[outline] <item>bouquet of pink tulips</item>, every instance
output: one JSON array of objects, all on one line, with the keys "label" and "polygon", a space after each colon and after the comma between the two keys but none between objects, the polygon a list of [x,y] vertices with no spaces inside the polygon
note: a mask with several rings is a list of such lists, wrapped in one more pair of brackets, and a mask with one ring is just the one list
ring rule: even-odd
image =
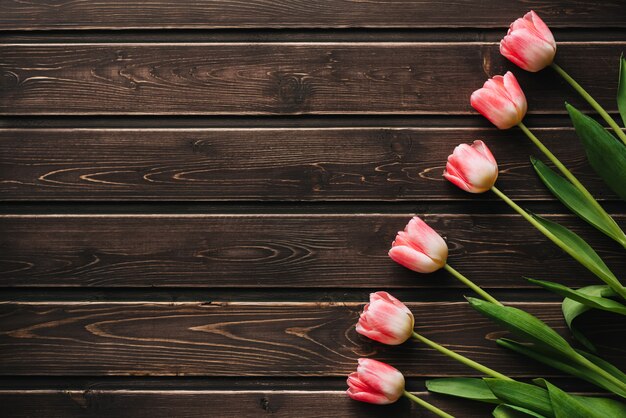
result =
[{"label": "bouquet of pink tulips", "polygon": [[[594,345],[574,325],[575,318],[593,308],[626,316],[626,289],[593,248],[579,236],[563,226],[523,209],[496,186],[499,165],[484,141],[476,140],[472,145],[460,144],[448,158],[443,177],[469,193],[493,192],[550,240],[596,276],[602,283],[578,289],[543,280],[526,279],[564,297],[562,308],[565,320],[573,335],[587,350],[575,348],[553,329],[529,313],[502,303],[448,264],[448,247],[443,238],[418,217],[411,219],[404,230],[398,233],[389,252],[390,258],[407,268],[420,273],[430,273],[443,268],[481,297],[467,299],[470,306],[512,333],[517,339],[499,338],[497,344],[584,380],[621,398],[626,398],[626,374],[596,355]],[[478,371],[485,378],[447,378],[427,381],[429,391],[498,405],[492,414],[497,417],[523,416],[536,417],[626,417],[626,404],[610,398],[571,395],[543,378],[534,379],[533,384],[519,382],[449,349],[414,331],[414,316],[404,304],[386,292],[372,293],[356,325],[357,333],[383,344],[397,345],[413,339]],[[611,128],[613,134],[593,119],[566,103],[566,107],[590,164],[598,174],[619,197],[626,201],[626,135],[616,121],[563,69],[554,62],[557,44],[547,25],[532,11],[513,23],[500,44],[501,54],[526,71],[537,72],[549,66],[567,81],[592,107]],[[572,212],[626,249],[626,234],[585,187],[533,133],[523,122],[527,109],[526,98],[515,76],[509,72],[490,79],[470,97],[471,105],[499,129],[520,128],[557,170],[531,156],[530,163],[545,186]],[[371,359],[360,359],[357,370],[348,377],[348,395],[355,400],[378,404],[390,404],[404,396],[441,417],[452,417],[448,413],[406,391],[403,374],[391,366]],[[626,126],[626,60],[620,57],[620,76],[617,97],[619,112]]]}]

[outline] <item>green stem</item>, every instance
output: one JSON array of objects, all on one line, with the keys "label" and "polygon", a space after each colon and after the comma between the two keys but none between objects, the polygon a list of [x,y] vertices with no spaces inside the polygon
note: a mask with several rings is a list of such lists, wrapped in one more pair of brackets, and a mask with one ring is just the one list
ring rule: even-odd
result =
[{"label": "green stem", "polygon": [[521,121],[518,126],[560,171],[583,195],[586,199],[606,221],[610,223],[613,227],[614,231],[619,231],[622,237],[617,241],[626,249],[626,236],[614,219],[610,216],[585,187],[561,162]]},{"label": "green stem", "polygon": [[615,132],[625,145],[626,143],[626,135],[619,126],[603,108],[592,96],[565,71],[555,63],[551,63],[551,67],[573,87],[598,113],[609,125]]},{"label": "green stem", "polygon": [[595,202],[595,200],[591,194],[565,166],[561,162],[521,121],[518,126],[544,154],[576,188],[584,194],[587,199]]},{"label": "green stem", "polygon": [[[579,363],[594,371],[608,380],[613,382],[623,389],[626,394],[626,383],[619,379],[589,360],[583,356],[579,354]],[[619,395],[622,396],[624,395]]]},{"label": "green stem", "polygon": [[499,306],[504,306],[500,302],[459,272],[448,264],[444,264],[444,269],[450,273],[461,282],[467,286],[479,295],[484,299]]},{"label": "green stem", "polygon": [[412,334],[413,338],[446,355],[478,371],[489,376],[505,380],[511,381],[514,380],[504,375],[485,366],[446,348],[423,336],[414,331]]},{"label": "green stem", "polygon": [[519,214],[563,250],[599,277],[617,293],[623,298],[626,299],[626,289],[621,284],[617,278],[611,277],[610,279],[604,275],[599,275],[598,272],[581,259],[579,255],[561,240],[546,228],[533,217],[497,188],[494,185],[491,190],[503,200]]},{"label": "green stem", "polygon": [[451,415],[431,404],[405,390],[403,395],[419,405],[432,412],[440,417],[447,418],[455,418]]}]

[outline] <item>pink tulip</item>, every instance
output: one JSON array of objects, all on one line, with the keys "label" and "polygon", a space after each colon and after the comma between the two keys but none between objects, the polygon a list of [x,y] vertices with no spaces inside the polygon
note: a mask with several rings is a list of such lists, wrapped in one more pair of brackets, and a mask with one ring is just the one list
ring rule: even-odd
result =
[{"label": "pink tulip", "polygon": [[357,372],[350,374],[347,380],[349,388],[346,392],[352,399],[369,403],[384,405],[394,403],[404,394],[405,380],[402,374],[395,368],[387,364],[372,359],[360,358],[358,362]]},{"label": "pink tulip", "polygon": [[489,149],[482,141],[478,140],[471,145],[463,144],[456,147],[453,152],[449,157],[443,176],[448,180],[463,190],[473,193],[481,193],[490,190],[493,186],[498,176],[498,166],[496,161]]},{"label": "pink tulip", "polygon": [[418,217],[413,217],[403,231],[399,231],[395,239],[389,252],[389,256],[396,262],[414,271],[421,273],[431,273],[443,267],[446,263],[448,252],[448,248],[443,238]]},{"label": "pink tulip", "polygon": [[386,292],[379,291],[375,293],[370,294],[370,303],[366,304],[362,313],[356,326],[356,331],[361,334],[369,338],[382,343],[390,345],[396,345],[401,344],[411,337],[414,325],[414,318],[412,313],[403,303]]},{"label": "pink tulip", "polygon": [[500,129],[508,129],[520,123],[526,114],[527,108],[526,98],[515,77],[511,72],[507,72],[504,76],[495,76],[485,82],[483,87],[473,92],[470,99],[471,106],[475,109]]},{"label": "pink tulip", "polygon": [[536,72],[541,70],[552,63],[554,59],[556,51],[556,42],[550,30],[534,11],[531,11],[522,18],[517,19],[511,24],[507,34],[502,40],[500,44],[500,50],[501,54],[518,66],[525,70],[532,72]]}]

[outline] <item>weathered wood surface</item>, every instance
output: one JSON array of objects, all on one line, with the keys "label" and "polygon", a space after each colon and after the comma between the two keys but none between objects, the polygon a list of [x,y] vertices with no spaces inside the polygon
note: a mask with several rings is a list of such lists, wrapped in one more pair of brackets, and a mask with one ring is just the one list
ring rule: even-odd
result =
[{"label": "weathered wood surface", "polygon": [[[0,344],[3,360],[0,367],[1,375],[88,375],[223,376],[343,376],[353,371],[358,357],[368,356],[393,364],[407,376],[475,376],[475,371],[421,344],[410,342],[398,347],[384,346],[358,335],[353,327],[363,304],[349,303],[191,303],[60,303],[0,303]],[[560,372],[536,364],[498,346],[494,340],[507,333],[474,311],[465,302],[407,304],[416,317],[416,331],[494,369],[511,376],[559,376]],[[564,334],[566,329],[558,303],[515,303],[534,314]],[[594,334],[624,333],[623,320],[596,324]],[[607,350],[619,359],[624,359],[622,349]]]},{"label": "weathered wood surface", "polygon": [[[397,231],[403,229],[411,214],[297,215],[258,215],[8,215],[0,216],[1,261],[0,284],[4,286],[85,286],[108,287],[168,286],[195,287],[320,287],[370,288],[374,286],[420,288],[444,286],[454,288],[463,286],[443,271],[422,276],[398,265],[386,255]],[[558,281],[573,286],[597,283],[597,279],[517,215],[460,215],[427,215],[423,218],[447,239],[450,250],[449,263],[484,286],[499,288],[531,287],[520,277],[524,276]],[[572,216],[547,216],[584,236],[618,275],[626,269],[626,261],[619,247]],[[621,215],[616,218],[623,224],[626,219]]]},{"label": "weathered wood surface", "polygon": [[[44,404],[46,418],[91,417],[142,418],[205,417],[235,418],[271,415],[278,418],[332,418],[352,416],[362,418],[413,417],[426,417],[424,410],[404,399],[392,405],[384,406],[367,405],[350,400],[343,391],[206,391],[194,390],[176,391],[154,390],[150,391],[86,389],[82,390],[0,391],[0,400],[4,413],[13,418],[30,418],[41,414]],[[415,392],[416,395],[436,405],[445,405],[446,411],[464,418],[475,418],[488,416],[493,406],[454,399],[423,392]]]},{"label": "weathered wood surface", "polygon": [[[506,333],[461,303],[465,288],[444,272],[421,276],[394,264],[386,254],[394,235],[416,211],[437,214],[424,216],[450,243],[450,263],[507,302],[529,310],[567,335],[556,297],[526,284],[523,275],[577,286],[599,281],[490,195],[467,195],[440,179],[445,159],[455,145],[480,138],[488,141],[501,165],[499,185],[514,198],[577,231],[593,245],[620,279],[626,275],[626,261],[620,248],[570,214],[543,189],[528,165],[528,155],[538,153],[518,131],[498,131],[469,107],[468,96],[490,76],[513,70],[526,92],[538,134],[626,226],[623,204],[589,170],[563,108],[564,99],[585,110],[589,108],[550,69],[533,75],[519,70],[499,55],[496,43],[511,21],[533,8],[557,31],[558,61],[605,106],[614,113],[618,55],[626,49],[624,5],[617,1],[439,1],[259,0],[243,1],[0,0],[0,138],[0,412],[7,417],[258,417],[432,417],[406,400],[381,408],[352,401],[342,393],[343,380],[363,355],[392,363],[409,377],[409,389],[423,392],[423,378],[477,374],[418,343],[388,348],[357,335],[353,327],[368,292],[384,288],[410,302],[420,332],[480,362],[516,377],[550,377],[571,391],[591,392],[594,388],[499,348],[493,340]],[[626,325],[607,313],[581,319],[579,324],[598,344],[601,353],[625,369],[624,352],[614,335],[623,335]],[[458,417],[488,416],[490,407],[420,392],[422,396]]]},{"label": "weathered wood surface", "polygon": [[213,1],[191,0],[174,1],[168,0],[139,1],[109,0],[56,0],[36,1],[4,0],[1,9],[0,29],[6,30],[61,29],[126,29],[237,28],[349,28],[353,27],[390,28],[504,28],[513,20],[533,8],[554,27],[582,27],[586,28],[609,27],[624,28],[626,21],[620,1],[587,2],[583,1],[566,2],[555,0],[532,2],[521,0],[502,2],[497,0],[440,2],[436,1],[400,1],[378,0],[366,1],[332,0],[311,1],[303,0],[253,0],[249,1],[217,0]]},{"label": "weathered wood surface", "polygon": [[[292,200],[448,201],[485,199],[498,200],[494,195],[488,194],[480,197],[460,191],[441,177],[447,157],[460,142],[468,143],[479,138],[487,142],[497,159],[500,167],[499,187],[515,199],[555,200],[539,180],[524,155],[541,154],[519,130],[503,132],[493,129],[459,128],[287,128],[211,129],[192,128],[184,129],[0,129],[0,199],[5,200],[196,200],[212,201],[243,200],[255,201]],[[586,163],[583,150],[572,128],[541,128],[534,131],[598,198],[615,199],[613,195]]]},{"label": "weathered wood surface", "polygon": [[[470,93],[484,84],[485,78],[515,67],[499,54],[497,43],[400,43],[254,43],[108,44],[21,44],[0,46],[0,114],[10,115],[31,114],[178,114],[183,115],[206,114],[473,114],[469,101]],[[559,45],[558,62],[563,66],[602,103],[614,111],[618,56],[626,46],[625,42],[602,42],[598,43],[563,43]],[[563,105],[564,97],[576,104],[582,103],[572,90],[549,69],[536,75],[515,69],[530,101],[530,113],[565,112]]]}]

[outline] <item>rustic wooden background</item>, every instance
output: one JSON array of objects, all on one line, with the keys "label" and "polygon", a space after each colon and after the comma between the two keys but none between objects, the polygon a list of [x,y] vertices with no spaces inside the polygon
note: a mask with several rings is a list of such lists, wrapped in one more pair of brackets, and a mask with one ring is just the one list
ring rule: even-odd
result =
[{"label": "rustic wooden background", "polygon": [[[468,95],[488,77],[512,69],[519,77],[530,102],[528,123],[626,226],[624,205],[592,175],[564,112],[563,99],[587,109],[570,88],[548,70],[532,76],[512,66],[498,54],[497,43],[512,20],[533,8],[550,24],[559,42],[558,61],[614,112],[618,56],[626,47],[626,11],[622,1],[522,0],[442,1],[258,0],[242,1],[0,0],[0,235],[0,403],[3,417],[92,417],[413,417],[430,416],[403,400],[390,407],[377,407],[353,402],[344,396],[345,378],[361,355],[389,361],[407,374],[409,388],[460,417],[486,416],[490,408],[424,393],[424,379],[439,376],[475,376],[474,372],[414,343],[391,349],[361,338],[352,328],[369,291],[387,289],[410,304],[422,333],[504,373],[521,378],[543,375],[571,390],[594,393],[595,388],[499,349],[492,341],[503,332],[468,308],[461,297],[468,292],[443,272],[423,277],[397,266],[385,256],[392,239],[414,213],[421,214],[449,240],[452,264],[502,299],[530,310],[566,334],[557,298],[524,282],[523,275],[579,286],[597,281],[491,195],[475,196],[461,192],[440,178],[446,157],[456,144],[483,137],[500,160],[500,187],[529,208],[565,223],[590,241],[618,275],[626,273],[626,260],[618,247],[572,216],[544,190],[529,167],[528,155],[537,152],[517,131],[499,132],[469,108]],[[626,326],[606,316],[591,329],[606,354],[624,363],[624,352],[616,349]]]}]

